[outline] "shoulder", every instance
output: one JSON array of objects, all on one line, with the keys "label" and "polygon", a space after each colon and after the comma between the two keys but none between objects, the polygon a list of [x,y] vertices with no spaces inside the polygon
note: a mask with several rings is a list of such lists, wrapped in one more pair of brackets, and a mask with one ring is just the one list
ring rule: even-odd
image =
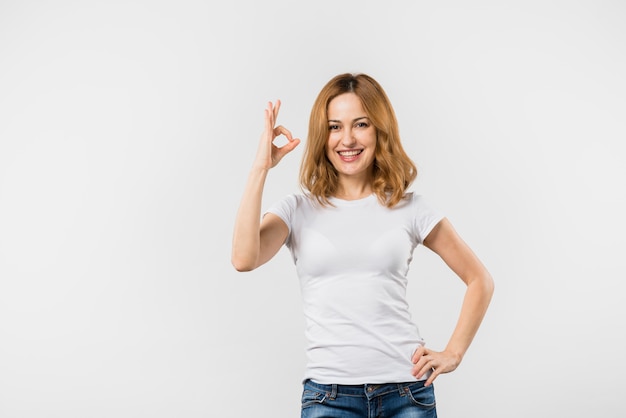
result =
[{"label": "shoulder", "polygon": [[421,205],[426,204],[426,199],[421,195],[417,193],[410,191],[412,192],[406,192],[403,198],[395,207],[399,209],[402,208],[405,210],[409,210],[414,213],[416,207],[418,207]]},{"label": "shoulder", "polygon": [[423,241],[437,224],[444,218],[444,214],[436,207],[432,205],[423,195],[412,192],[406,194],[407,203],[410,207],[411,216],[413,220],[413,227],[419,241],[423,243]]},{"label": "shoulder", "polygon": [[427,209],[431,210],[435,209],[431,205],[429,200],[424,195],[413,192],[409,192],[404,196],[408,204],[415,208]]},{"label": "shoulder", "polygon": [[301,192],[295,192],[287,195],[271,204],[267,212],[272,212],[277,214],[289,212],[293,212],[301,208],[311,204],[311,198],[307,195]]},{"label": "shoulder", "polygon": [[297,207],[305,205],[309,205],[312,203],[312,199],[309,195],[302,192],[296,192],[287,195],[280,200],[282,203],[293,207]]}]

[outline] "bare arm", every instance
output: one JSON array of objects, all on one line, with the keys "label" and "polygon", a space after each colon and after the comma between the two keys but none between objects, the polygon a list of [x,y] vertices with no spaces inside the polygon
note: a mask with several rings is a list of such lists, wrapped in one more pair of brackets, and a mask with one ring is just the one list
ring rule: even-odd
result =
[{"label": "bare arm", "polygon": [[[292,137],[291,132],[282,126],[274,127],[280,106],[280,100],[274,106],[270,102],[265,110],[265,127],[260,139],[255,159],[252,168],[249,173],[248,178],[236,217],[232,243],[231,262],[237,271],[250,271],[265,263],[275,255],[280,248],[287,235],[288,229],[284,222],[276,215],[268,214],[261,221],[261,209],[263,190],[269,170],[277,165],[282,158],[299,144],[300,140]],[[273,144],[274,139],[280,135],[284,135],[289,142],[280,148]]]},{"label": "bare arm", "polygon": [[420,379],[427,371],[432,370],[432,375],[425,381],[428,386],[439,374],[453,371],[457,368],[479,328],[490,302],[494,289],[493,279],[483,264],[457,233],[448,219],[444,218],[431,232],[423,244],[439,255],[444,261],[463,281],[467,287],[458,321],[449,341],[443,352],[437,352],[424,347],[418,348],[413,356],[413,374]]}]

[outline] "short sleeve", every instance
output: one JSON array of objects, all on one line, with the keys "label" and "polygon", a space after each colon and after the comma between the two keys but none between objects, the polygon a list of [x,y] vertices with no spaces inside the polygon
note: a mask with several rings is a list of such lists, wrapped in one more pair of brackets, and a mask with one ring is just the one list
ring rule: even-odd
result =
[{"label": "short sleeve", "polygon": [[415,234],[419,243],[422,244],[434,227],[444,218],[444,214],[438,209],[433,206],[421,195],[413,194],[412,197],[412,208],[414,216],[414,225],[413,225]]},{"label": "short sleeve", "polygon": [[274,202],[263,214],[263,216],[268,213],[274,214],[281,218],[288,228],[289,232],[285,242],[287,244],[290,242],[293,223],[294,214],[296,210],[297,206],[297,197],[295,194],[291,194],[276,202]]}]

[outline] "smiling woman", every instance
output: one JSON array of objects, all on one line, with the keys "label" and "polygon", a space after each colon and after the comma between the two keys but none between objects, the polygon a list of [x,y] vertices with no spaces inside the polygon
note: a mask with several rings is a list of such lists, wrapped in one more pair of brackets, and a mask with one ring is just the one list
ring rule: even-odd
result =
[{"label": "smiling woman", "polygon": [[[358,96],[353,93],[346,93],[337,97],[328,104],[329,131],[326,156],[340,177],[344,177],[347,182],[349,178],[358,179],[362,178],[367,179],[372,178],[376,145],[376,129],[368,119]],[[359,181],[364,189],[352,189],[341,184],[336,192],[336,197],[352,200],[364,197],[371,194],[370,181]]]},{"label": "smiling woman", "polygon": [[[231,261],[238,271],[250,271],[268,262],[284,244],[291,252],[300,281],[306,329],[308,359],[303,379],[301,416],[355,417],[369,416],[368,411],[384,411],[388,417],[437,417],[433,381],[441,374],[456,370],[480,325],[493,293],[493,280],[484,265],[461,238],[444,215],[430,206],[425,198],[407,190],[417,175],[415,165],[402,148],[394,111],[382,87],[369,75],[345,73],[332,78],[320,92],[311,111],[308,136],[300,173],[301,193],[289,195],[262,212],[262,196],[267,173],[301,142],[286,128],[275,124],[281,102],[269,103],[265,111],[265,126],[235,221]],[[423,245],[435,252],[468,287],[458,321],[446,347],[441,352],[427,348],[417,326],[412,320],[406,297],[407,275],[417,245]],[[280,135],[288,141],[281,148],[273,142]]]},{"label": "smiling woman", "polygon": [[[300,184],[322,203],[328,203],[329,196],[352,198],[357,196],[348,194],[351,190],[343,190],[342,182],[348,180],[352,185],[356,177],[346,176],[339,182],[340,170],[334,164],[339,162],[336,153],[340,151],[344,152],[366,150],[366,155],[375,154],[367,158],[359,158],[367,168],[362,174],[359,180],[364,189],[359,191],[359,195],[363,196],[373,192],[384,205],[391,207],[400,201],[417,174],[416,166],[403,149],[399,134],[399,130],[394,110],[385,92],[378,82],[366,75],[341,74],[330,80],[319,94],[313,106],[309,121],[309,134],[300,172]],[[362,146],[368,141],[375,141],[367,149]]]}]

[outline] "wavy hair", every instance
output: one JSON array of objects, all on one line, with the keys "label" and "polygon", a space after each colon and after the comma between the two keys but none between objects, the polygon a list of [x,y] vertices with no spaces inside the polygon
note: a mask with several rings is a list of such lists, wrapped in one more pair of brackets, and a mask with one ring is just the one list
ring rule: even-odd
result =
[{"label": "wavy hair", "polygon": [[328,105],[336,97],[345,93],[354,93],[359,97],[366,113],[376,130],[376,144],[372,188],[380,202],[390,208],[398,204],[404,197],[408,188],[417,176],[417,169],[414,163],[407,155],[401,143],[396,116],[388,96],[379,83],[371,77],[362,73],[344,73],[334,77],[322,88],[313,105],[310,116],[308,134],[299,175],[301,189],[306,190],[323,205],[330,205],[329,198],[335,194],[338,188],[338,174],[326,155],[326,148],[329,136],[328,119]]}]

